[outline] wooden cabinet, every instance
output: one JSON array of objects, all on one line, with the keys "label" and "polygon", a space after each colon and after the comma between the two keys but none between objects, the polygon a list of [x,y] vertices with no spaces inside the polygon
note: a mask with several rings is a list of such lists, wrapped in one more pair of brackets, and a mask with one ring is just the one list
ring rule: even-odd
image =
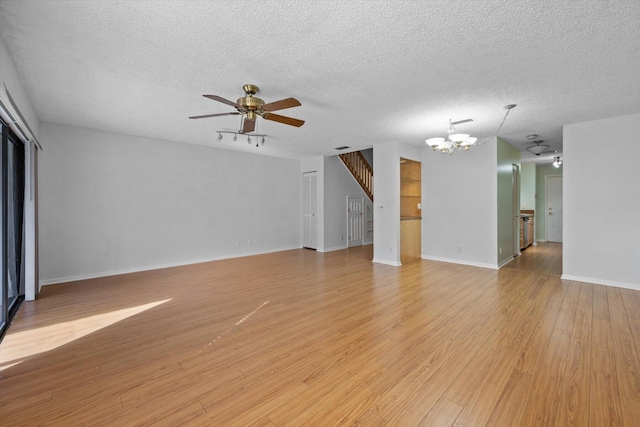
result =
[{"label": "wooden cabinet", "polygon": [[421,218],[421,163],[406,159],[401,159],[400,170],[400,214],[401,218]]},{"label": "wooden cabinet", "polygon": [[400,159],[400,215],[401,219],[400,234],[400,259],[402,264],[420,259],[421,253],[421,163],[407,159]]}]

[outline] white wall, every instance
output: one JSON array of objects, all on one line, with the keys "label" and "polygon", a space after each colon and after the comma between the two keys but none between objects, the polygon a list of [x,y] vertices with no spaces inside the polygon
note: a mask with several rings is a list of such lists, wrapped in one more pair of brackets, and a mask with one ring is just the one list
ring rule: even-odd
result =
[{"label": "white wall", "polygon": [[[34,142],[25,144],[25,169],[24,238],[25,254],[24,258],[25,300],[35,300],[38,289],[38,272],[37,268],[38,248],[36,215],[37,203],[37,185],[36,181],[38,153]],[[40,121],[23,86],[14,63],[1,38],[0,40],[0,83],[5,85],[13,101],[20,111],[26,123],[24,123],[33,133],[34,137],[39,138]],[[18,116],[13,119],[20,120]]]},{"label": "white wall", "polygon": [[640,138],[638,134],[639,114],[625,116],[564,126],[563,139],[563,279],[577,280],[586,282],[625,287],[640,290],[640,166]]},{"label": "white wall", "polygon": [[45,284],[84,278],[300,247],[301,197],[300,161],[277,158],[130,136],[61,125],[42,123],[41,140],[45,150],[41,153],[39,170],[40,280]]},{"label": "white wall", "polygon": [[39,138],[39,133],[40,121],[22,84],[18,72],[12,59],[1,38],[0,40],[0,80],[7,88],[11,96],[36,138]]},{"label": "white wall", "polygon": [[497,190],[496,167],[497,152],[496,139],[494,138],[488,142],[464,152],[459,152],[450,156],[425,148],[422,157],[422,206],[422,254],[423,258],[491,268],[497,268]]},{"label": "white wall", "polygon": [[[422,149],[416,146],[395,142],[377,144],[373,147],[374,197],[374,262],[392,265],[400,265],[400,157],[421,162]],[[424,182],[423,184],[423,198],[424,196]],[[423,178],[424,176],[424,163],[423,165]]]},{"label": "white wall", "polygon": [[371,202],[366,194],[338,156],[325,157],[324,168],[325,168],[324,179],[324,240],[323,251],[329,251],[348,248],[346,202],[347,196],[357,196],[363,198],[365,209],[366,211],[366,206],[372,206]]}]

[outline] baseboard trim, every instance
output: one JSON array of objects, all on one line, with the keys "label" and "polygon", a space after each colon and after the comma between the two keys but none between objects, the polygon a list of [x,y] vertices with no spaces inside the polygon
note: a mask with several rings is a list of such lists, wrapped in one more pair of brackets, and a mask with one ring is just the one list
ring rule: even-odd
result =
[{"label": "baseboard trim", "polygon": [[382,264],[396,267],[403,265],[400,262],[396,261],[395,262],[393,261],[385,260],[377,258],[375,258],[371,261],[374,263]]},{"label": "baseboard trim", "polygon": [[347,245],[341,245],[343,246],[339,246],[328,248],[326,248],[322,250],[318,250],[318,252],[331,252],[345,249],[349,249]]},{"label": "baseboard trim", "polygon": [[587,277],[577,276],[562,274],[561,277],[562,280],[568,280],[588,283],[620,288],[629,289],[633,290],[640,291],[640,284],[636,284],[602,279]]},{"label": "baseboard trim", "polygon": [[41,280],[39,282],[39,287],[64,283],[98,278],[148,271],[156,270],[175,267],[191,265],[215,261],[252,256],[271,253],[297,249],[301,249],[301,246],[295,246],[264,251],[260,251],[242,254],[216,257],[190,261],[162,264],[110,271],[88,274]]},{"label": "baseboard trim", "polygon": [[[502,268],[503,267],[515,259],[515,257],[511,257],[498,264],[498,269]],[[519,255],[521,255],[520,251],[518,254]]]},{"label": "baseboard trim", "polygon": [[496,270],[500,268],[497,264],[489,264],[463,260],[444,258],[425,255],[421,255],[422,260],[423,259],[441,262],[451,263],[471,266],[476,267],[492,269]]}]

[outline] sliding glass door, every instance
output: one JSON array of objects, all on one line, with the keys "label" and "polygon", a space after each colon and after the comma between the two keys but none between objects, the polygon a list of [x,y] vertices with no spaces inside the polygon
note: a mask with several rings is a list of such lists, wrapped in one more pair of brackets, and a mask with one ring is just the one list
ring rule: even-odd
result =
[{"label": "sliding glass door", "polygon": [[2,216],[1,237],[1,277],[0,340],[5,332],[11,319],[24,299],[25,290],[24,281],[24,208],[25,174],[24,144],[16,138],[12,131],[3,125],[1,125],[2,147],[0,158],[2,172],[0,182],[2,191],[0,202]]}]

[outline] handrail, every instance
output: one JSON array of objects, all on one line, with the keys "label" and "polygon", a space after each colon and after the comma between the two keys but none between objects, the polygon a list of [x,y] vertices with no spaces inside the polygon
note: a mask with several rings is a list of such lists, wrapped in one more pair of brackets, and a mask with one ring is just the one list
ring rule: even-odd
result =
[{"label": "handrail", "polygon": [[366,159],[359,150],[354,152],[339,154],[339,156],[347,168],[352,174],[356,180],[360,185],[371,201],[373,201],[373,172],[371,167]]}]

